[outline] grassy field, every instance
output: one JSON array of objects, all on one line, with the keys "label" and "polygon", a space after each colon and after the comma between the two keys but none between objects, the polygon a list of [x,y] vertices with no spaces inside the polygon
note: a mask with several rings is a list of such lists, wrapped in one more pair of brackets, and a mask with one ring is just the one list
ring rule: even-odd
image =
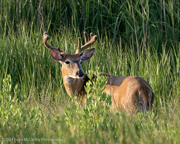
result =
[{"label": "grassy field", "polygon": [[[42,1],[30,1],[20,0],[10,1],[0,0],[0,55],[0,139],[1,143],[13,142],[20,143],[38,143],[42,142],[61,143],[159,143],[180,143],[180,33],[180,12],[179,8],[180,4],[179,0],[157,1],[144,1],[140,2],[128,1],[120,2],[115,0],[105,1],[98,0],[76,1],[71,0],[63,1],[48,0]],[[83,31],[92,32],[98,35],[98,41],[92,46],[96,49],[94,55],[90,61],[83,63],[83,70],[89,74],[95,73],[98,77],[92,88],[97,97],[93,99],[92,94],[87,94],[87,108],[83,108],[78,104],[77,99],[70,99],[64,88],[61,73],[61,65],[57,62],[53,61],[48,50],[43,45],[42,36],[45,29],[51,36],[51,44],[64,50],[69,53],[74,53],[76,49],[79,36],[82,37]],[[107,79],[99,76],[100,72],[105,72],[120,76],[135,75],[140,76],[150,83],[155,94],[155,98],[153,110],[144,114],[140,113],[129,116],[122,112],[110,113],[110,97],[101,94],[103,89],[100,89]],[[101,98],[98,104],[96,98]]]}]

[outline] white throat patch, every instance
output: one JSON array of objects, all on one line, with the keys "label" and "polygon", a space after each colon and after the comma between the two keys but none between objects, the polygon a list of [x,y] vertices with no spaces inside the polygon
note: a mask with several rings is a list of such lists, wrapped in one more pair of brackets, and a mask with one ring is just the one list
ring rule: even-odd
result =
[{"label": "white throat patch", "polygon": [[67,75],[65,76],[64,77],[64,82],[69,84],[73,84],[75,81],[76,77],[72,77],[72,76]]},{"label": "white throat patch", "polygon": [[64,77],[64,83],[71,84],[73,84],[74,83],[76,79],[83,79],[84,77],[85,76],[81,77],[78,77],[67,75],[65,76]]}]

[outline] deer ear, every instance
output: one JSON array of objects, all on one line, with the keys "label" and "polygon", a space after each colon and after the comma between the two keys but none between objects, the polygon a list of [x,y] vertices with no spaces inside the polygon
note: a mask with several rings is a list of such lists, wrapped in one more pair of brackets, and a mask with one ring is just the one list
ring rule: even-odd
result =
[{"label": "deer ear", "polygon": [[54,60],[58,61],[62,61],[63,57],[64,59],[64,54],[61,54],[59,50],[53,49],[51,49],[51,55]]},{"label": "deer ear", "polygon": [[93,55],[95,50],[95,48],[91,48],[93,49],[89,49],[80,54],[80,58],[82,61],[86,61],[90,59]]}]

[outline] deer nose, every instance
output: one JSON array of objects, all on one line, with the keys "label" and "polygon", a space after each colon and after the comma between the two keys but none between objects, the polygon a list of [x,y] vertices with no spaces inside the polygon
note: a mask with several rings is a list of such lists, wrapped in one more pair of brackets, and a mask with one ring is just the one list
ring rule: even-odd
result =
[{"label": "deer nose", "polygon": [[82,70],[80,70],[76,72],[76,75],[79,75],[77,76],[82,77],[84,74]]}]

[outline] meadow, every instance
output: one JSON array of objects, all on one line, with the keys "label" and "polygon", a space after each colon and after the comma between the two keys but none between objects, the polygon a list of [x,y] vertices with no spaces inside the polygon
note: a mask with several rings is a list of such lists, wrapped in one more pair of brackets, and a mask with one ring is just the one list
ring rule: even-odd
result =
[{"label": "meadow", "polygon": [[[59,143],[145,143],[149,144],[154,143],[180,143],[180,39],[180,2],[177,0],[143,1],[93,0],[62,0],[58,1],[54,0],[33,0],[29,1],[25,0],[17,0],[11,1],[1,0],[0,3],[0,104],[0,139],[1,143],[45,143],[43,142]],[[78,104],[77,98],[71,99],[66,92],[63,83],[61,75],[61,65],[52,59],[50,53],[43,45],[42,37],[45,30],[51,37],[50,43],[55,46],[69,53],[74,53],[78,44],[78,37],[83,37],[83,31],[92,32],[98,36],[97,40],[93,45],[95,52],[92,58],[88,61],[83,63],[83,70],[90,75],[97,74],[97,80],[93,84],[92,90],[97,95],[94,99],[92,93],[87,93],[87,107],[85,108]],[[112,113],[110,110],[111,101],[109,96],[102,94],[103,86],[106,82],[106,78],[100,76],[100,72],[104,72],[119,76],[123,76],[134,75],[143,77],[152,86],[155,97],[153,109],[144,114],[139,113],[128,116],[123,112],[119,111]],[[86,88],[88,92],[91,84],[88,83]],[[100,103],[97,102],[97,98],[100,98]]]}]

